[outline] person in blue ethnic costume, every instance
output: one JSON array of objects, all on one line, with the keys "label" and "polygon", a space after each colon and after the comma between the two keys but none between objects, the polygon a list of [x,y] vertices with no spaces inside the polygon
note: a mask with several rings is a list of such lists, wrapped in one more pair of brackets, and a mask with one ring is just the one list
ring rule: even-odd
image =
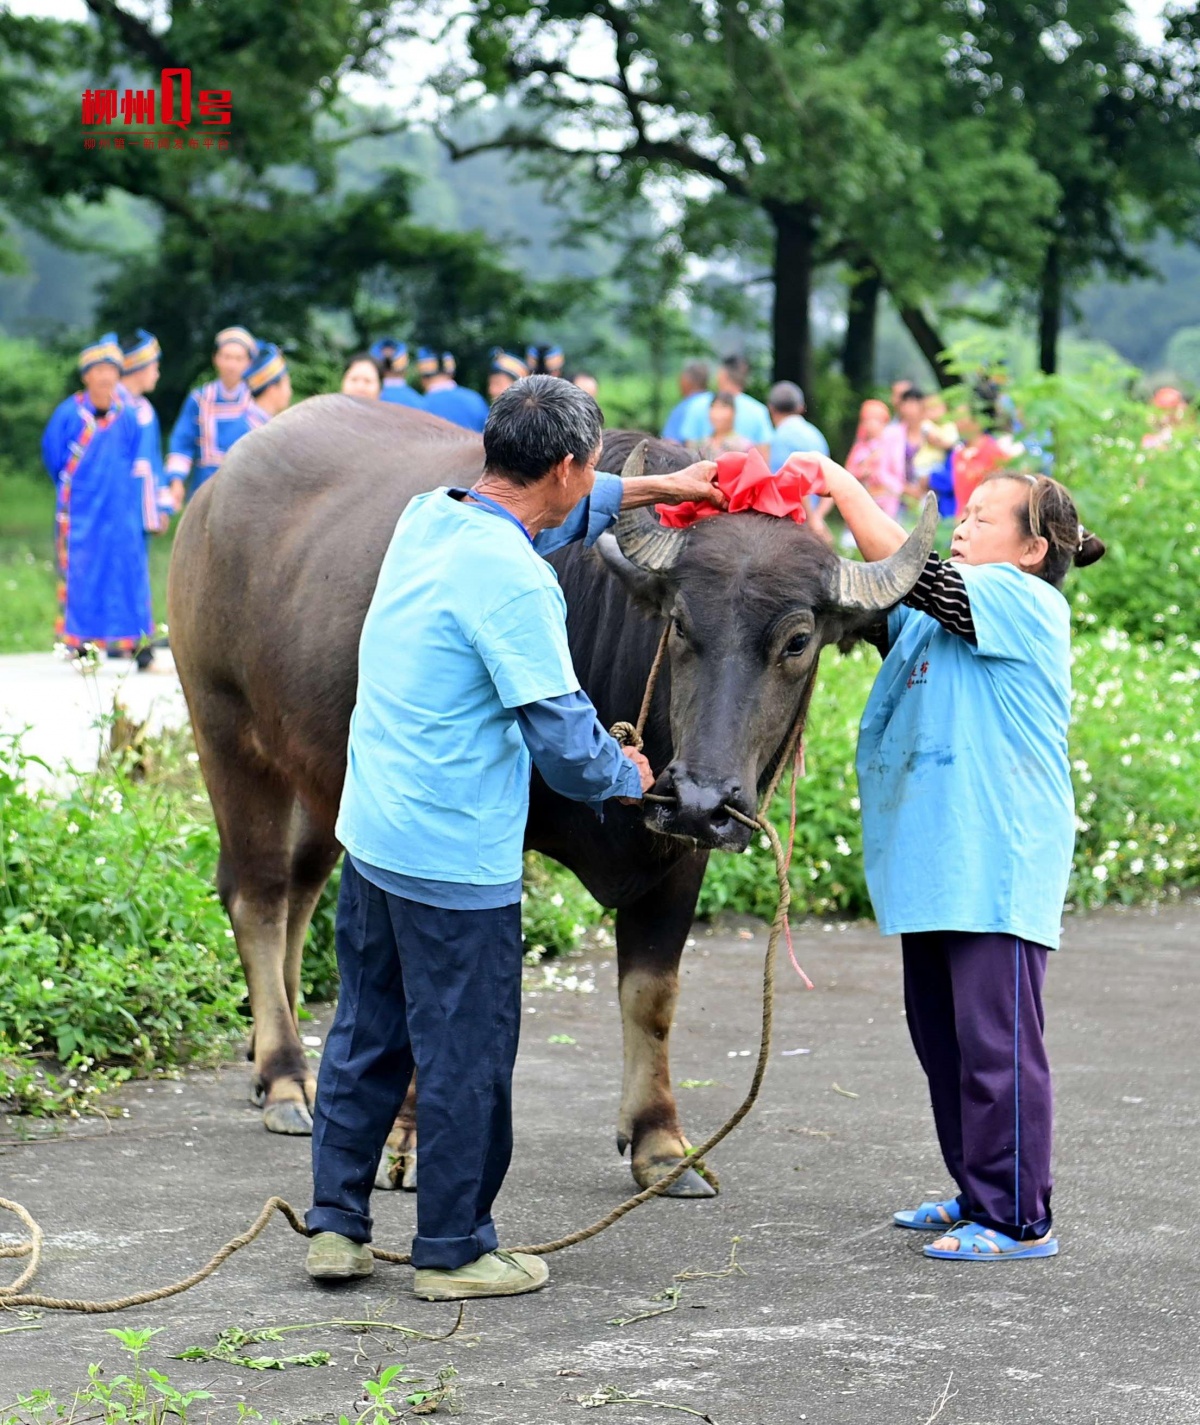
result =
[{"label": "person in blue ethnic costume", "polygon": [[152,654],[148,643],[154,629],[145,531],[160,529],[155,487],[138,466],[143,437],[135,412],[120,390],[124,356],[115,333],[108,333],[81,352],[78,365],[84,389],[63,401],[53,413],[41,440],[44,463],[56,487],[56,547],[59,575],[60,615],[55,629],[60,639],[74,651],[90,646],[138,652],[139,667],[148,667]]},{"label": "person in blue ethnic costume", "polygon": [[424,398],[407,382],[408,352],[407,345],[393,337],[384,337],[373,343],[369,349],[370,355],[382,365],[384,373],[380,399],[391,403],[417,408],[425,408]]},{"label": "person in blue ethnic costume", "polygon": [[262,425],[287,408],[292,398],[292,388],[289,369],[281,349],[273,343],[261,342],[258,354],[247,370],[245,378],[252,397],[249,419],[252,429]]},{"label": "person in blue ethnic costume", "polygon": [[177,506],[182,504],[185,488],[190,478],[191,494],[216,473],[225,455],[235,442],[251,428],[249,416],[251,396],[243,377],[258,351],[258,342],[244,327],[232,326],[219,331],[215,339],[213,364],[219,378],[190,392],[181,409],[170,437],[166,471]]},{"label": "person in blue ethnic costume", "polygon": [[123,397],[134,411],[141,433],[137,473],[153,487],[159,531],[165,531],[171,515],[176,509],[164,468],[161,429],[157,413],[148,397],[159,381],[162,349],[153,334],[139,327],[134,337],[122,342],[123,362],[123,375],[120,387]]},{"label": "person in blue ethnic costume", "polygon": [[425,392],[424,409],[431,414],[471,430],[482,432],[489,413],[488,403],[478,392],[458,385],[455,379],[456,364],[452,353],[446,352],[440,354],[423,347],[418,350],[418,369]]}]

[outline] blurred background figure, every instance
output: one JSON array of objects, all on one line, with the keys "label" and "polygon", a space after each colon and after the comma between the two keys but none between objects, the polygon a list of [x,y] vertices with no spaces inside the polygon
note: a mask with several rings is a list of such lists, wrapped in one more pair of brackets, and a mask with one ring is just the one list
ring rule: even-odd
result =
[{"label": "blurred background figure", "polygon": [[710,427],[710,433],[701,440],[688,443],[688,447],[701,459],[717,459],[720,455],[731,452],[747,452],[754,448],[754,443],[748,437],[738,434],[735,429],[736,403],[732,394],[719,391],[711,400],[706,418]]},{"label": "blurred background figure", "polygon": [[890,406],[893,416],[898,419],[900,411],[900,404],[904,393],[914,386],[914,382],[909,378],[898,378],[892,381],[890,388]]},{"label": "blurred background figure", "polygon": [[871,399],[862,403],[855,441],[846,460],[846,468],[862,482],[881,509],[893,518],[898,516],[905,487],[905,473],[903,451],[903,429],[898,422],[891,422],[888,405],[881,400]]},{"label": "blurred background figure", "polygon": [[708,389],[710,378],[710,368],[706,361],[693,361],[682,367],[679,378],[680,400],[670,412],[662,429],[662,438],[675,441],[681,444],[685,443],[683,432],[685,416],[693,402],[700,399],[706,407],[711,394]]},{"label": "blurred background figure", "polygon": [[768,464],[772,473],[777,472],[792,453],[814,453],[829,455],[828,443],[822,432],[805,418],[806,404],[804,394],[799,386],[792,382],[781,381],[772,386],[768,396],[768,409],[774,428],[770,444]]},{"label": "blurred background figure", "polygon": [[[717,371],[717,388],[719,393],[732,396],[735,406],[734,431],[757,447],[765,460],[769,458],[771,441],[774,429],[767,406],[744,392],[750,373],[749,364],[743,356],[731,355],[723,359]],[[690,403],[681,423],[683,442],[693,448],[698,448],[716,433],[709,421],[709,408],[713,398],[704,393]]]},{"label": "blurred background figure", "polygon": [[896,408],[896,419],[889,426],[885,436],[891,442],[895,442],[895,449],[889,452],[889,459],[902,462],[904,471],[904,504],[908,511],[915,511],[922,490],[915,463],[917,455],[924,442],[925,392],[911,383],[900,395]]},{"label": "blurred background figure", "polygon": [[381,398],[390,403],[418,408],[424,408],[424,401],[420,393],[408,383],[406,374],[409,362],[407,345],[393,337],[384,337],[373,343],[368,354],[379,363],[383,373]]},{"label": "blurred background figure", "polygon": [[1147,450],[1161,448],[1171,443],[1179,426],[1184,422],[1188,412],[1187,403],[1182,391],[1170,386],[1163,386],[1155,390],[1150,400],[1152,427],[1142,438],[1142,447]]},{"label": "blurred background figure", "polygon": [[497,347],[491,351],[487,388],[487,395],[489,402],[493,402],[517,380],[522,379],[529,374],[526,364],[518,357],[501,348]]},{"label": "blurred background figure", "polygon": [[144,481],[145,520],[147,529],[152,529],[156,518],[158,532],[164,532],[175,509],[174,499],[164,471],[161,430],[156,410],[148,398],[158,384],[161,368],[161,348],[153,334],[140,327],[135,335],[122,343],[123,371],[121,385],[135,414],[141,435],[141,440],[135,475]]},{"label": "blurred background figure", "polygon": [[154,629],[145,532],[161,529],[156,502],[147,502],[148,481],[134,477],[143,439],[135,411],[120,387],[125,358],[115,333],[107,333],[79,354],[78,367],[83,389],[63,401],[54,411],[42,437],[42,458],[56,490],[56,550],[59,578],[57,636],[74,652],[93,644],[117,657],[136,651],[139,668],[148,667],[153,656],[150,644]]},{"label": "blurred background figure", "polygon": [[594,399],[598,399],[598,382],[596,376],[580,370],[572,378],[572,384],[584,391]]},{"label": "blurred background figure", "polygon": [[556,345],[532,345],[527,348],[526,357],[527,374],[545,374],[561,377],[565,366],[565,355],[562,348]]},{"label": "blurred background figure", "polygon": [[353,354],[345,364],[340,385],[341,393],[369,400],[379,400],[383,387],[383,366],[370,351]]},{"label": "blurred background figure", "polygon": [[956,412],[955,420],[961,441],[952,453],[951,473],[955,505],[955,517],[961,516],[972,493],[986,477],[1002,467],[1009,457],[998,439],[984,427],[986,413],[978,414],[967,406]]},{"label": "blurred background figure", "polygon": [[931,489],[937,497],[940,518],[952,519],[956,512],[952,475],[952,453],[959,440],[958,427],[948,417],[945,401],[938,393],[924,398],[921,428],[921,443],[912,461],[919,495]]},{"label": "blurred background figure", "polygon": [[292,397],[292,388],[289,370],[281,349],[275,343],[260,343],[258,354],[246,372],[246,379],[252,398],[251,425],[257,427],[288,408]]},{"label": "blurred background figure", "polygon": [[438,353],[422,346],[418,351],[418,370],[424,389],[424,409],[431,414],[481,433],[488,417],[488,403],[479,393],[457,384],[455,378],[456,364],[453,354],[449,352]]},{"label": "blurred background figure", "polygon": [[258,350],[257,341],[245,327],[233,326],[221,330],[215,337],[213,363],[218,378],[188,393],[170,435],[166,469],[176,509],[181,508],[187,484],[191,494],[216,473],[230,447],[250,429],[251,396],[243,376]]}]

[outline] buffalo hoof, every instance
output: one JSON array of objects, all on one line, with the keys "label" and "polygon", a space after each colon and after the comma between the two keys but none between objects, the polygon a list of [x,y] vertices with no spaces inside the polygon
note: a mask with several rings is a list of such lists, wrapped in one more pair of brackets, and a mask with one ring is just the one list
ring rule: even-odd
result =
[{"label": "buffalo hoof", "polygon": [[263,1109],[263,1123],[268,1132],[294,1136],[311,1136],[313,1131],[313,1119],[305,1103],[289,1100],[283,1100],[266,1104]]},{"label": "buffalo hoof", "polygon": [[[687,1199],[707,1199],[717,1196],[717,1189],[695,1169],[688,1167],[662,1195],[668,1197]],[[643,1188],[648,1187],[664,1178],[676,1164],[669,1162],[653,1163],[640,1171],[635,1171],[635,1178]]]},{"label": "buffalo hoof", "polygon": [[385,1147],[375,1174],[375,1187],[382,1190],[401,1190],[414,1193],[417,1189],[417,1153],[415,1148],[397,1153],[389,1147]]}]

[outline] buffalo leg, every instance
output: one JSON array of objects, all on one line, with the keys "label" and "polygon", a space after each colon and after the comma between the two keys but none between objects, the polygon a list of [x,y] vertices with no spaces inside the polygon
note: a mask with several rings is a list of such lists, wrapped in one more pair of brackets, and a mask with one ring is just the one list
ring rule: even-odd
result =
[{"label": "buffalo leg", "polygon": [[316,1082],[305,1059],[285,974],[292,853],[294,796],[289,786],[260,761],[248,755],[233,735],[226,744],[211,722],[203,729],[195,727],[197,746],[220,834],[219,892],[231,922],[248,987],[253,1024],[254,1100],[262,1105],[264,1126],[277,1133],[309,1134],[312,1128],[310,1108]]},{"label": "buffalo leg", "polygon": [[[660,1180],[685,1156],[690,1146],[680,1127],[669,1068],[669,1036],[677,1000],[679,961],[691,924],[707,857],[697,856],[681,861],[652,891],[619,910],[616,918],[620,999],[624,1044],[623,1087],[617,1134],[618,1150],[632,1146],[632,1172],[638,1185],[644,1188]],[[668,1191],[669,1196],[712,1197],[715,1190],[696,1171],[688,1170]]]},{"label": "buffalo leg", "polygon": [[406,1191],[417,1191],[417,1153],[416,1108],[417,1082],[415,1072],[409,1085],[406,1095],[386,1144],[376,1173],[375,1187],[386,1190],[401,1188]]}]

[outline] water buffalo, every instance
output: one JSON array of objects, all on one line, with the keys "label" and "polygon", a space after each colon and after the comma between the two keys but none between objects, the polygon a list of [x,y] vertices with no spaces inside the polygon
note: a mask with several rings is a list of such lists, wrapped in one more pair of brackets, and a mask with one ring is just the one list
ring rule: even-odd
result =
[{"label": "water buffalo", "polygon": [[[254,1028],[254,1092],[272,1132],[309,1133],[315,1080],[298,1036],[295,1014],[303,943],[312,910],[340,852],[333,830],[343,777],[360,630],[394,524],[410,496],[438,485],[470,485],[483,468],[480,437],[409,409],[330,394],[307,400],[236,444],[217,478],[199,490],[179,528],[168,584],[171,641],[220,835],[219,885],[247,977]],[[672,806],[609,806],[603,819],[553,794],[535,777],[526,842],[570,868],[615,916],[625,1063],[616,1142],[632,1149],[633,1176],[643,1187],[661,1177],[687,1150],[670,1083],[668,1040],[677,994],[677,971],[710,849],[742,849],[750,833],[724,809],[729,803],[751,813],[828,644],[854,637],[912,587],[933,542],[934,510],[891,560],[869,566],[841,559],[813,533],[786,520],[750,514],[709,519],[684,532],[666,530],[644,509],[626,512],[593,551],[575,545],[553,557],[569,608],[569,638],[577,672],[605,724],[634,718],[665,618],[671,621],[669,650],[647,725],[645,751]],[[400,1116],[381,1175],[387,1186],[413,1162],[413,1116]],[[618,469],[640,438],[629,432],[608,433],[600,468]],[[649,441],[650,472],[679,469],[689,460],[677,445]],[[674,1187],[677,1195],[709,1195],[709,1185],[690,1172]]]}]

